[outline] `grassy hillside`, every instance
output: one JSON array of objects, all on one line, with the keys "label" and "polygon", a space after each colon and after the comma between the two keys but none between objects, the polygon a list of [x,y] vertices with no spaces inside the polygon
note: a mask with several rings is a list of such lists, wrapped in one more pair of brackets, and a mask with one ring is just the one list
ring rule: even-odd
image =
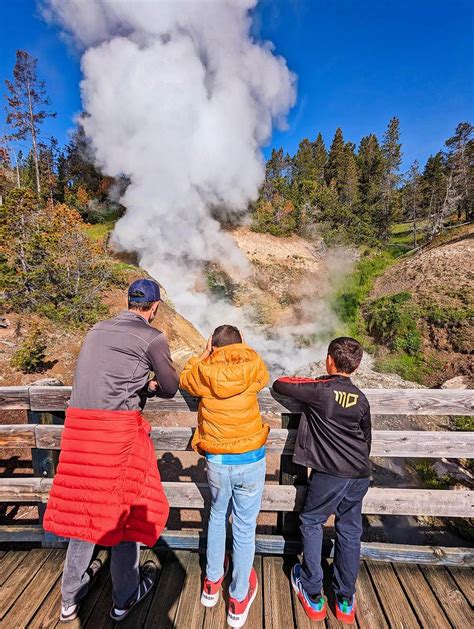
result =
[{"label": "grassy hillside", "polygon": [[376,367],[382,371],[397,373],[406,379],[432,386],[438,386],[451,377],[462,375],[472,379],[473,371],[470,353],[473,343],[473,318],[474,314],[472,273],[469,269],[473,243],[474,227],[469,225],[446,231],[426,247],[409,255],[397,256],[397,249],[407,237],[406,224],[395,228],[390,248],[383,252],[363,252],[352,273],[336,296],[335,309],[346,324],[349,333],[363,339],[367,348],[376,356]]}]

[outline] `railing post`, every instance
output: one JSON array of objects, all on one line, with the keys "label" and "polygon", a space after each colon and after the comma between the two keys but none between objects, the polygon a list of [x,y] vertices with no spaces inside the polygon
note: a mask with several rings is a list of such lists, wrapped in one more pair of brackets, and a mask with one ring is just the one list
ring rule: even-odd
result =
[{"label": "railing post", "polygon": [[[293,463],[292,454],[282,454],[280,458],[280,485],[303,485],[307,484],[307,468],[303,466]],[[278,514],[278,533],[290,536],[297,536],[299,532],[299,513],[291,512],[282,512]],[[282,428],[291,429],[298,429],[301,413],[282,413],[281,418],[281,422]]]},{"label": "railing post", "polygon": [[[59,458],[59,450],[32,448],[31,452],[33,473],[35,477],[50,478],[54,477]],[[64,425],[65,413],[62,411],[40,412],[32,410],[27,410],[28,424],[56,425]],[[56,380],[41,380],[31,384],[31,386],[60,386],[64,383]],[[46,508],[46,504],[39,504],[38,509],[39,523],[42,527],[44,514]]]}]

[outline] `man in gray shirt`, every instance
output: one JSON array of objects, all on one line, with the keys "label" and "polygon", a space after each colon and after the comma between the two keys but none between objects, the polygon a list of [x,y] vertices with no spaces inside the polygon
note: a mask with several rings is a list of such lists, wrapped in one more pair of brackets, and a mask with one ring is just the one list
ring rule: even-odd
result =
[{"label": "man in gray shirt", "polygon": [[[136,281],[130,286],[128,294],[129,310],[121,313],[112,319],[97,323],[87,335],[82,347],[77,361],[70,406],[83,409],[120,410],[136,410],[140,408],[144,397],[153,394],[162,397],[172,397],[176,394],[178,385],[178,376],[173,366],[167,341],[163,333],[149,325],[155,317],[159,304],[159,286],[152,281],[146,279]],[[154,372],[155,378],[148,383],[150,371]]]},{"label": "man in gray shirt", "polygon": [[[70,404],[70,408],[109,411],[137,411],[143,406],[144,398],[155,395],[168,398],[176,394],[178,387],[178,376],[173,366],[167,341],[164,334],[150,325],[156,315],[160,300],[160,290],[157,283],[148,279],[140,279],[131,284],[128,291],[128,310],[109,320],[96,324],[86,336],[77,362]],[[155,580],[154,565],[147,561],[139,570],[139,543],[126,541],[112,547],[111,565],[114,605],[111,611],[112,618],[116,621],[122,620],[129,612],[151,589]],[[97,560],[91,562],[95,545],[83,539],[72,538],[69,543],[63,575],[61,621],[68,622],[77,618],[81,601],[86,595],[91,578],[101,565]],[[150,380],[150,372],[154,372],[154,377]]]}]

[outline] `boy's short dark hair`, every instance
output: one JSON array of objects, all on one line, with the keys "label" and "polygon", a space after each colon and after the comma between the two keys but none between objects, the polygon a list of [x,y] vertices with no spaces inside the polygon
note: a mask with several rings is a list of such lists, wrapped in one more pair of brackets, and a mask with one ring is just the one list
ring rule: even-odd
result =
[{"label": "boy's short dark hair", "polygon": [[347,373],[349,374],[356,370],[360,363],[363,355],[363,349],[360,343],[356,340],[350,337],[339,337],[331,341],[328,348],[328,354],[334,361],[337,370],[343,373]]},{"label": "boy's short dark hair", "polygon": [[237,343],[242,343],[242,337],[240,332],[237,327],[230,325],[223,325],[216,328],[212,336],[212,345],[216,347],[220,347]]}]

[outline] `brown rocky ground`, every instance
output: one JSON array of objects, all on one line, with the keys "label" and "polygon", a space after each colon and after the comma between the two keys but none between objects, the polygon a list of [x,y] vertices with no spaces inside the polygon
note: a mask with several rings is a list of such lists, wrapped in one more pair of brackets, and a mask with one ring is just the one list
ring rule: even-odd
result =
[{"label": "brown rocky ground", "polygon": [[[28,315],[23,317],[16,313],[7,313],[6,317],[10,325],[4,329],[0,329],[0,386],[15,385],[25,385],[41,378],[55,378],[66,384],[71,384],[76,360],[87,329],[62,328],[50,322],[41,321],[46,327],[45,333],[47,346],[46,367],[40,374],[23,374],[11,365],[11,358],[20,344],[32,321],[38,319]],[[164,332],[168,339],[173,359],[178,368],[181,369],[189,356],[202,348],[204,339],[194,326],[173,309],[165,300],[160,306],[159,314],[152,325]],[[111,317],[126,308],[126,296],[125,289],[114,289],[104,293],[104,301],[109,307]]]},{"label": "brown rocky ground", "polygon": [[248,278],[238,283],[233,299],[237,306],[252,305],[256,313],[256,322],[265,325],[295,325],[314,322],[316,304],[324,303],[330,295],[336,281],[351,269],[356,252],[348,250],[341,251],[333,250],[329,251],[321,240],[309,241],[297,236],[281,238],[267,234],[255,233],[244,227],[232,231],[232,236],[251,264],[251,272]]}]

